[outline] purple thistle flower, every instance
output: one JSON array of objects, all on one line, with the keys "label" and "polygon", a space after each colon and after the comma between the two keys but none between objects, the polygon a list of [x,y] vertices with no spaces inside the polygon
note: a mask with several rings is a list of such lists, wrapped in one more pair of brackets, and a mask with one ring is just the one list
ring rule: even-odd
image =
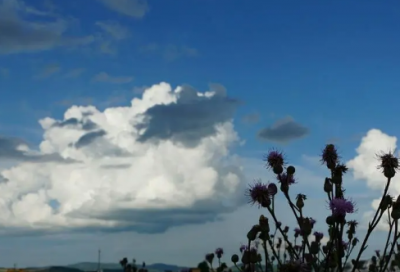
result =
[{"label": "purple thistle flower", "polygon": [[264,161],[268,163],[266,165],[268,169],[274,168],[276,166],[283,166],[285,163],[285,161],[283,153],[277,150],[272,150],[264,157]]},{"label": "purple thistle flower", "polygon": [[309,219],[310,221],[311,227],[314,227],[314,225],[316,222],[316,220],[310,217]]},{"label": "purple thistle flower", "polygon": [[329,207],[333,214],[334,215],[340,216],[344,217],[346,214],[355,212],[355,204],[353,201],[347,200],[343,198],[333,198],[329,203]]},{"label": "purple thistle flower", "polygon": [[254,184],[250,185],[245,194],[249,199],[249,203],[253,205],[258,203],[258,206],[267,207],[271,204],[271,197],[270,192],[267,185],[263,183],[259,180],[255,180]]},{"label": "purple thistle flower", "polygon": [[247,246],[245,245],[241,245],[240,248],[240,252],[242,253],[247,250]]},{"label": "purple thistle flower", "polygon": [[301,234],[301,230],[299,228],[295,228],[294,230],[295,234],[295,237],[297,237]]},{"label": "purple thistle flower", "polygon": [[215,253],[219,259],[221,258],[224,252],[222,248],[217,248],[215,251]]},{"label": "purple thistle flower", "polygon": [[343,250],[347,250],[349,243],[342,240],[341,244],[343,248]]},{"label": "purple thistle flower", "polygon": [[288,177],[286,173],[281,173],[283,174],[277,175],[277,180],[281,183],[291,185],[296,183],[296,181],[293,175],[290,175],[288,179]]},{"label": "purple thistle flower", "polygon": [[322,234],[324,233],[318,232],[316,231],[315,233],[314,231],[314,235],[317,242],[320,242],[322,239],[324,235]]}]

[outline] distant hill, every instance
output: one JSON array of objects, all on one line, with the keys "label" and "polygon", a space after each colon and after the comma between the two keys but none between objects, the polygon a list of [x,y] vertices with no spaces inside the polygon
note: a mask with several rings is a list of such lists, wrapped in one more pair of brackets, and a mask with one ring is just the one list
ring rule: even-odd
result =
[{"label": "distant hill", "polygon": [[80,270],[75,268],[60,266],[49,266],[51,267],[35,269],[35,272],[83,272]]},{"label": "distant hill", "polygon": [[[180,266],[160,263],[156,263],[154,264],[146,265],[146,268],[150,271],[158,271],[163,272],[166,270],[175,271],[179,271],[185,268]],[[66,267],[78,269],[84,271],[93,271],[97,270],[98,264],[94,262],[80,262],[82,263],[72,264]],[[102,262],[101,267],[104,272],[122,272],[122,269],[119,263],[103,263]],[[140,267],[142,263],[138,263],[138,267]]]}]

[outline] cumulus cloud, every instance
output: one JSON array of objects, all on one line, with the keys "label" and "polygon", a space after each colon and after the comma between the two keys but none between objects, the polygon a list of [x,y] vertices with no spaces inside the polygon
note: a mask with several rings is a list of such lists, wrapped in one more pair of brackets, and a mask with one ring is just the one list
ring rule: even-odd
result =
[{"label": "cumulus cloud", "polygon": [[309,129],[298,123],[294,119],[290,117],[286,117],[277,121],[274,125],[261,129],[258,133],[258,137],[263,140],[275,142],[286,143],[296,139],[301,138],[305,136],[309,133]]},{"label": "cumulus cloud", "polygon": [[[177,87],[174,91],[168,83],[160,83],[145,90],[141,98],[133,98],[130,106],[111,108],[100,111],[93,106],[72,106],[65,113],[62,121],[47,117],[39,121],[45,133],[37,151],[40,156],[58,156],[71,163],[60,163],[56,161],[21,161],[17,164],[0,172],[4,182],[0,183],[1,198],[0,203],[0,224],[4,231],[51,231],[134,230],[141,232],[161,232],[173,226],[191,223],[201,223],[218,219],[218,214],[233,211],[243,203],[243,176],[240,160],[229,152],[229,147],[239,141],[232,122],[234,100],[228,98],[224,88],[219,85],[212,85],[209,91],[201,93],[187,87]],[[11,151],[6,149],[11,144],[1,145],[0,150],[6,150],[6,155],[20,156],[17,150],[29,150],[16,140]],[[192,139],[197,134],[196,144],[186,145],[187,140]],[[206,110],[215,110],[211,115]]]},{"label": "cumulus cloud", "polygon": [[27,5],[23,1],[13,0],[0,0],[0,54],[7,54],[23,52],[28,52],[48,50],[60,46],[74,46],[91,44],[94,40],[94,37],[90,36],[77,37],[67,36],[64,35],[69,26],[69,22],[61,18],[53,18],[45,22],[41,22],[30,19],[27,19],[28,15],[41,16],[47,16],[51,13],[41,12]]},{"label": "cumulus cloud", "polygon": [[[367,186],[371,189],[376,191],[382,193],[386,183],[386,179],[378,168],[379,162],[377,155],[382,154],[382,152],[393,152],[397,146],[397,137],[388,135],[377,129],[370,129],[367,133],[361,140],[360,144],[356,150],[357,154],[353,159],[349,160],[346,164],[352,171],[354,179],[365,181]],[[397,197],[400,193],[400,178],[398,174],[392,179],[389,190],[389,194]],[[378,198],[374,199],[371,204],[371,207],[375,210],[378,208],[380,200],[381,194],[377,194]],[[373,210],[365,213],[364,218],[369,221],[373,214]],[[380,226],[381,229],[387,229],[386,219],[383,217]]]}]

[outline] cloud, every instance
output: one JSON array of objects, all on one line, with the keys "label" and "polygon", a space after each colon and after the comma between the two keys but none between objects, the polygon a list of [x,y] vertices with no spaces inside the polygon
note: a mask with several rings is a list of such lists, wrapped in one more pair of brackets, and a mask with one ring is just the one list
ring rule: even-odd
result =
[{"label": "cloud", "polygon": [[[120,231],[131,230],[151,233],[162,232],[174,226],[202,223],[217,220],[219,214],[233,211],[244,202],[243,196],[244,178],[239,157],[229,154],[230,147],[239,141],[232,122],[232,108],[224,106],[229,99],[221,85],[212,85],[209,91],[201,93],[186,87],[177,87],[174,91],[168,83],[161,83],[147,89],[140,98],[133,98],[130,106],[110,108],[100,111],[92,106],[72,106],[64,114],[63,120],[56,120],[49,117],[39,120],[44,132],[42,141],[39,146],[38,156],[58,156],[71,163],[60,163],[53,161],[20,161],[13,166],[1,171],[1,176],[8,181],[0,183],[2,195],[0,206],[0,218],[1,232],[6,234],[33,231],[41,233],[47,232],[92,231],[96,230]],[[171,137],[161,137],[166,131],[156,130],[154,126],[161,121],[160,111],[166,115],[161,119],[170,125],[178,110],[183,110],[177,124],[186,126],[171,129],[171,135],[196,135],[200,130],[182,119],[193,120],[197,126],[203,126],[206,132],[197,141],[197,145],[187,146]],[[19,156],[19,150],[28,149],[19,142],[3,144],[6,157]],[[214,105],[219,105],[218,111],[226,111],[226,113],[205,114],[204,109],[213,109]],[[142,139],[149,129],[158,141]],[[185,106],[185,102],[192,105],[193,110]],[[156,121],[147,120],[151,116]]]},{"label": "cloud", "polygon": [[285,143],[301,138],[305,136],[309,133],[309,129],[298,123],[294,121],[294,119],[290,117],[286,117],[277,121],[274,125],[261,129],[258,133],[258,137],[263,140],[275,142]]},{"label": "cloud", "polygon": [[45,154],[41,154],[35,151],[30,149],[28,143],[22,140],[22,139],[0,136],[0,159],[4,160],[23,161],[23,162],[38,163],[56,162],[65,163],[74,162],[70,159],[64,159],[58,154],[51,153]]},{"label": "cloud", "polygon": [[173,61],[181,58],[188,57],[194,57],[198,56],[198,50],[194,48],[186,46],[179,46],[171,44],[170,44],[163,46],[159,44],[155,43],[151,43],[147,45],[140,48],[140,51],[144,53],[150,53],[154,54],[159,55],[167,61]]},{"label": "cloud", "polygon": [[69,26],[68,21],[60,18],[53,19],[46,22],[42,22],[25,19],[27,15],[45,16],[46,12],[40,13],[35,9],[26,5],[24,2],[16,0],[2,0],[0,3],[0,54],[9,54],[23,52],[30,52],[48,50],[60,46],[70,46],[87,45],[95,40],[92,36],[79,37],[65,36],[64,35]]},{"label": "cloud", "polygon": [[105,72],[100,72],[100,73],[95,76],[94,75],[93,81],[98,82],[110,83],[117,84],[125,84],[130,82],[133,81],[134,78],[131,76],[112,76],[108,74]]},{"label": "cloud", "polygon": [[99,21],[95,24],[100,28],[101,28],[104,33],[101,34],[99,38],[100,44],[100,50],[102,53],[114,55],[118,52],[116,43],[126,39],[131,35],[129,29],[114,21]]},{"label": "cloud", "polygon": [[[381,196],[387,180],[383,175],[381,170],[377,167],[380,163],[377,156],[383,152],[395,151],[397,144],[397,137],[388,135],[377,129],[370,129],[361,140],[360,144],[356,150],[357,154],[353,159],[349,160],[346,164],[352,171],[353,176],[355,180],[362,180],[366,182],[367,187],[380,193],[378,198],[374,199],[370,204],[374,211],[369,211],[364,214],[364,217],[366,221],[370,220],[373,215],[373,212],[378,208]],[[400,178],[398,173],[391,181],[391,184],[389,188],[389,193],[396,198],[400,193]],[[386,216],[383,216],[380,226],[379,224],[380,229],[387,229]]]},{"label": "cloud", "polygon": [[80,76],[85,72],[85,68],[77,68],[73,69],[68,72],[64,75],[64,78],[68,78],[68,79],[72,78],[76,78]]},{"label": "cloud", "polygon": [[112,10],[126,16],[137,18],[142,18],[149,11],[149,7],[147,1],[145,0],[98,0],[101,2],[107,7]]},{"label": "cloud", "polygon": [[174,104],[160,104],[146,110],[143,114],[143,120],[135,126],[139,129],[145,126],[146,130],[138,137],[138,141],[145,142],[151,140],[171,140],[175,142],[179,142],[187,146],[195,146],[205,137],[215,134],[218,128],[217,124],[228,122],[232,117],[238,105],[238,101],[227,97],[225,88],[221,85],[217,84],[210,84],[210,92],[216,94],[210,97],[208,93],[203,96],[198,96],[196,90],[189,86],[184,86],[176,90],[179,94]]},{"label": "cloud", "polygon": [[42,79],[47,78],[59,72],[61,69],[60,65],[56,63],[52,63],[52,64],[47,65],[40,73],[34,76],[34,78],[38,79]]},{"label": "cloud", "polygon": [[113,39],[120,40],[127,39],[125,38],[129,37],[130,33],[128,28],[124,27],[117,22],[111,21],[99,21],[95,24],[99,27],[106,33],[112,37]]}]

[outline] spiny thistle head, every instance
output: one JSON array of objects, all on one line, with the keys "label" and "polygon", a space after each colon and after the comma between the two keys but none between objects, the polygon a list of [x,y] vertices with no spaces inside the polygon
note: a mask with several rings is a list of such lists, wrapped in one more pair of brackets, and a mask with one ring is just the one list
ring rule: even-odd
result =
[{"label": "spiny thistle head", "polygon": [[380,159],[380,164],[378,165],[378,169],[383,169],[383,174],[384,172],[385,177],[390,178],[394,177],[396,172],[399,168],[399,162],[397,156],[396,158],[392,152],[387,152],[389,153],[383,153],[379,155],[378,154],[379,161]]},{"label": "spiny thistle head", "polygon": [[216,257],[220,259],[222,256],[224,252],[222,248],[220,247],[215,250],[215,255],[218,256]]},{"label": "spiny thistle head", "polygon": [[253,204],[252,205],[256,204],[260,207],[268,207],[271,203],[271,196],[269,188],[268,190],[268,185],[263,183],[259,180],[257,180],[251,185],[250,185],[245,194],[249,199],[249,203]]},{"label": "spiny thistle head", "polygon": [[320,242],[322,239],[324,235],[322,234],[324,233],[319,232],[315,231],[317,232],[314,232],[314,234],[316,242]]},{"label": "spiny thistle head", "polygon": [[281,173],[283,174],[277,175],[277,180],[281,183],[287,185],[291,185],[296,183],[296,180],[293,175],[288,175],[285,173]]},{"label": "spiny thistle head", "polygon": [[323,150],[322,152],[321,161],[324,165],[325,163],[327,167],[332,170],[335,168],[339,160],[339,156],[336,149],[335,145],[331,144],[327,144]]},{"label": "spiny thistle head", "polygon": [[333,215],[337,216],[344,217],[349,213],[353,213],[356,211],[355,208],[355,204],[353,201],[344,199],[345,198],[333,198],[329,203],[329,207],[332,212]]},{"label": "spiny thistle head", "polygon": [[277,174],[281,174],[283,171],[283,166],[285,165],[285,161],[284,154],[281,152],[277,150],[274,149],[270,151],[269,152],[265,157],[264,155],[264,160],[266,163],[267,170],[268,169],[273,169],[274,173]]}]

